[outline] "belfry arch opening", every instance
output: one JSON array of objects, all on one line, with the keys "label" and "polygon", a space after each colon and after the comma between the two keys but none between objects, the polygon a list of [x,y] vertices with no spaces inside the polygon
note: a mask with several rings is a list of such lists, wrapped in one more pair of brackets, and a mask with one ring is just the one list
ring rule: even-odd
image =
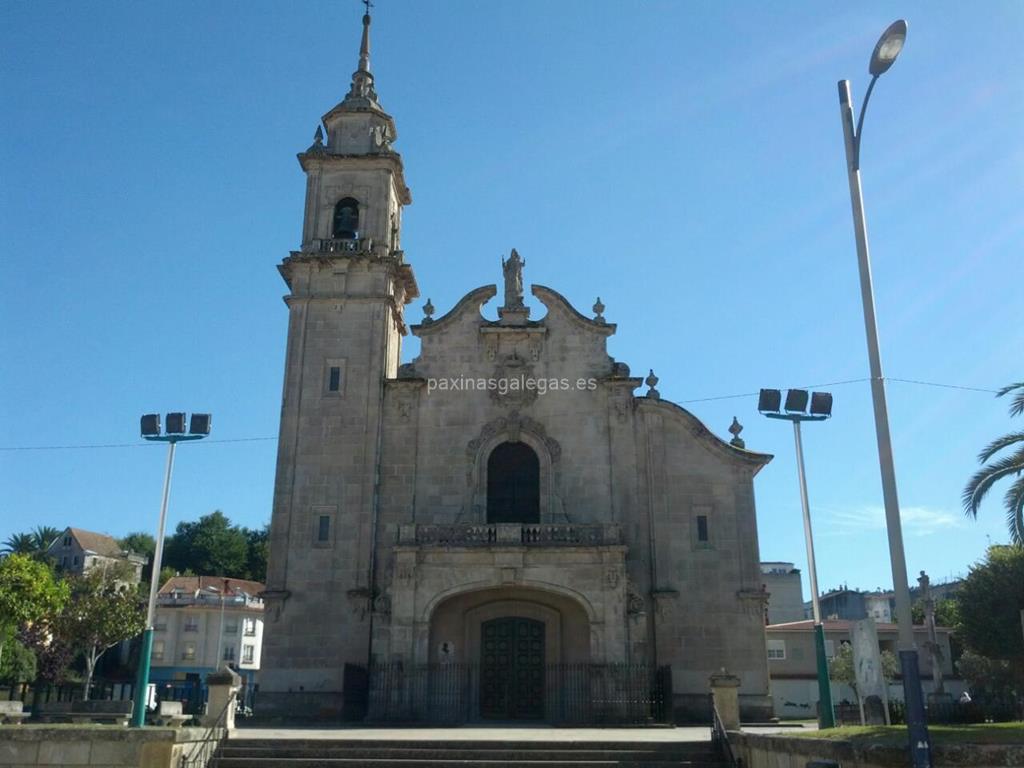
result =
[{"label": "belfry arch opening", "polygon": [[524,442],[504,442],[495,447],[487,460],[487,523],[522,523],[531,524],[540,522],[540,464],[537,454]]},{"label": "belfry arch opening", "polygon": [[351,197],[347,197],[338,201],[334,209],[332,231],[332,237],[336,239],[357,239],[359,230],[359,204],[357,200]]}]

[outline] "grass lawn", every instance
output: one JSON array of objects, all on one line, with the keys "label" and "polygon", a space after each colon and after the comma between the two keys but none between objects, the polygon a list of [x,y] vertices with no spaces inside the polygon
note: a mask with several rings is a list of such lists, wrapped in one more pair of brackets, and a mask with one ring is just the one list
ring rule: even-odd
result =
[{"label": "grass lawn", "polygon": [[[997,723],[962,725],[928,725],[933,744],[956,743],[997,744],[1024,744],[1024,723]],[[786,732],[785,737],[814,738],[851,741],[855,743],[904,744],[907,739],[906,726],[846,726],[837,728],[824,730]]]}]

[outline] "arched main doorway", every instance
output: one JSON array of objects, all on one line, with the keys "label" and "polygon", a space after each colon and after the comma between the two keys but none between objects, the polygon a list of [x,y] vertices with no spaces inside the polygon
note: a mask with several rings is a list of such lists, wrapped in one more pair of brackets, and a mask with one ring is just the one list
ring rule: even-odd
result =
[{"label": "arched main doorway", "polygon": [[487,523],[540,523],[540,467],[537,454],[524,442],[505,442],[495,447],[488,458],[487,467]]}]

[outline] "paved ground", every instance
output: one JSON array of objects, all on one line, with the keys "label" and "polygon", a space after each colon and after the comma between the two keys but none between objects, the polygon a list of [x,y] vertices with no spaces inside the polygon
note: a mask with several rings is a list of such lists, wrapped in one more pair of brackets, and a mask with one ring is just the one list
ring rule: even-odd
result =
[{"label": "paved ground", "polygon": [[676,741],[707,741],[710,737],[710,729],[706,727],[654,728],[577,728],[504,726],[500,727],[394,728],[340,727],[331,729],[317,728],[242,728],[233,730],[229,738],[264,739],[319,739],[421,741],[477,740],[564,741],[592,742],[609,741],[671,742]]}]

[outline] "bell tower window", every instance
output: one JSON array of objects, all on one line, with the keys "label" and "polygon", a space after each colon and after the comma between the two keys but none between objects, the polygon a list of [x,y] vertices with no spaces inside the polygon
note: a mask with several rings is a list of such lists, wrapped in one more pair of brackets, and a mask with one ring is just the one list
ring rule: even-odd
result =
[{"label": "bell tower window", "polygon": [[353,198],[347,197],[342,199],[335,205],[333,219],[332,238],[337,239],[357,239],[359,228],[359,202]]}]

